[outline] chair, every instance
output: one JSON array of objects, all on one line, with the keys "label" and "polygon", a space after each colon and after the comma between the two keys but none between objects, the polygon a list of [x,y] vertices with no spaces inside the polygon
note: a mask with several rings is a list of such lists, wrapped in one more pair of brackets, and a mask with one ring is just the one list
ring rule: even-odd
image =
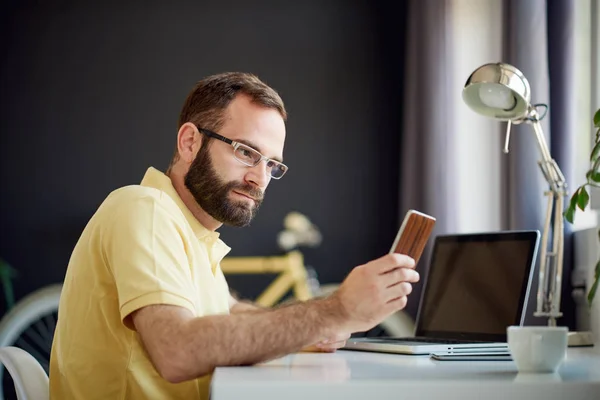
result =
[{"label": "chair", "polygon": [[47,374],[39,363],[34,357],[21,348],[10,346],[5,347],[0,347],[0,361],[8,371],[13,379],[18,400],[28,400],[49,399],[49,380]]}]

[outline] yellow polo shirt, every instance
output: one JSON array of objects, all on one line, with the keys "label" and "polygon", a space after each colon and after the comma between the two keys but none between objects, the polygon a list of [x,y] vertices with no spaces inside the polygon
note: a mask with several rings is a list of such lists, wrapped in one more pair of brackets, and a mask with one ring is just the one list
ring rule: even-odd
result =
[{"label": "yellow polo shirt", "polygon": [[173,187],[169,178],[154,168],[149,168],[140,185],[127,186],[114,191],[104,201],[88,223],[73,251],[67,270],[60,302],[58,321],[53,343],[50,364],[50,394],[52,399],[208,399],[210,376],[175,384],[168,383],[157,373],[144,349],[139,336],[127,316],[134,311],[148,305],[165,304],[180,306],[190,310],[196,317],[229,313],[229,289],[220,267],[220,262],[230,249],[219,238],[219,234],[208,230],[199,223],[187,208]]}]

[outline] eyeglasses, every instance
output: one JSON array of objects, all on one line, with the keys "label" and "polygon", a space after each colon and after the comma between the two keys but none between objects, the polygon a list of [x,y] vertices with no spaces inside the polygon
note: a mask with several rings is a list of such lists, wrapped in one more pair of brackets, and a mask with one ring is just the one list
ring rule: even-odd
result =
[{"label": "eyeglasses", "polygon": [[233,147],[233,154],[236,160],[248,166],[253,167],[257,165],[262,161],[266,161],[267,171],[273,179],[279,179],[287,172],[288,168],[285,164],[268,158],[264,156],[255,149],[247,145],[234,141],[207,129],[202,128],[198,128],[198,130],[207,136],[217,139],[229,144]]}]

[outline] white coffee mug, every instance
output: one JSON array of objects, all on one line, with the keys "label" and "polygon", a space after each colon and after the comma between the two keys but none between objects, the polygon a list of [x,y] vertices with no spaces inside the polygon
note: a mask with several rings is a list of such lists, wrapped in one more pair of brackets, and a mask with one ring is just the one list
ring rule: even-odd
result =
[{"label": "white coffee mug", "polygon": [[519,372],[548,373],[555,373],[565,357],[567,347],[568,327],[531,326],[511,326],[507,328],[507,333],[509,350]]}]

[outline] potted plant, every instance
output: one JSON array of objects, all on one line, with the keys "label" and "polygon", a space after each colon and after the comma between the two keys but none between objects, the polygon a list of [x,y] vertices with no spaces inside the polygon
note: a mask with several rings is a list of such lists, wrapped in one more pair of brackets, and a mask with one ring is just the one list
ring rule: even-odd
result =
[{"label": "potted plant", "polygon": [[2,286],[5,298],[6,311],[10,310],[14,304],[14,297],[12,283],[12,278],[16,275],[16,271],[6,262],[0,258],[0,285]]},{"label": "potted plant", "polygon": [[[594,187],[600,188],[600,109],[598,109],[595,114],[593,119],[593,123],[596,130],[595,141],[590,157],[590,168],[586,174],[586,182],[575,190],[571,198],[568,206],[564,213],[565,218],[568,222],[573,223],[574,218],[577,208],[583,211],[588,206],[590,198],[588,189]],[[598,260],[595,266],[593,275],[594,279],[587,296],[588,304],[590,308],[597,291],[600,279],[600,260]],[[599,240],[600,238],[600,230],[599,232]]]}]

